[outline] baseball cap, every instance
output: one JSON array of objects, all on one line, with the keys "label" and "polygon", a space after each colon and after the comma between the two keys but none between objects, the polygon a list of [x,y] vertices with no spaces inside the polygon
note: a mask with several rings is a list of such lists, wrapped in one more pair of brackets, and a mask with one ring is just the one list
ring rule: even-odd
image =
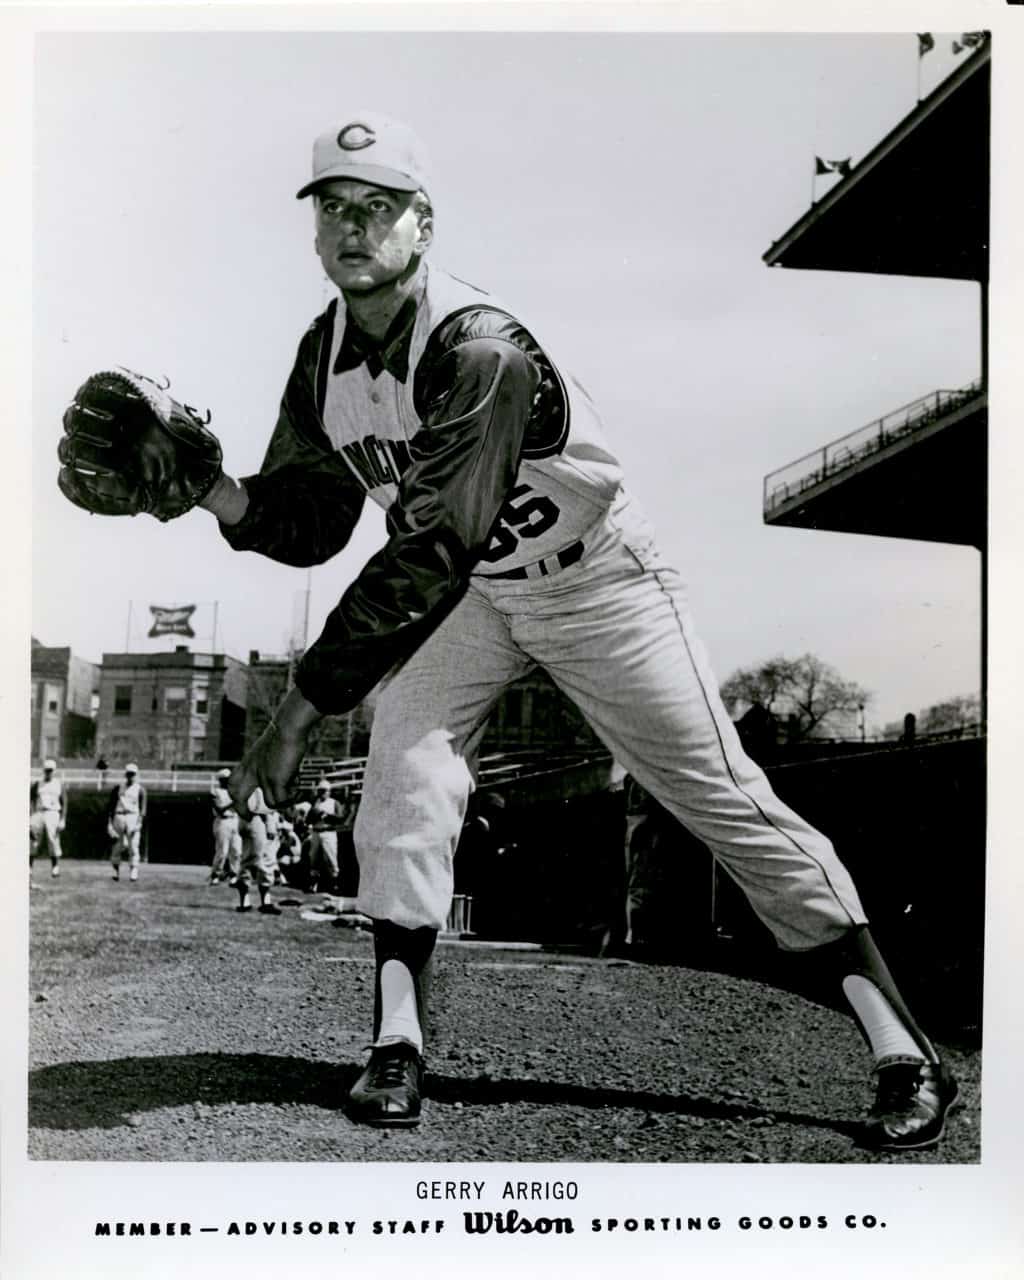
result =
[{"label": "baseball cap", "polygon": [[316,784],[316,791],[330,791],[330,783],[325,779],[320,779]]},{"label": "baseball cap", "polygon": [[56,762],[53,758],[48,758],[43,761],[43,768],[45,769],[52,770],[56,769]]},{"label": "baseball cap", "polygon": [[231,770],[228,768],[223,768],[218,771],[216,776],[220,779],[226,779],[230,778],[231,774]]},{"label": "baseball cap", "polygon": [[429,164],[424,145],[412,129],[377,112],[362,111],[353,114],[317,137],[313,147],[312,180],[297,192],[299,199],[311,194],[319,184],[329,180],[347,178],[391,189],[411,192],[429,189]]},{"label": "baseball cap", "polygon": [[133,763],[128,763],[125,767],[125,773],[135,773],[139,772],[137,764]]}]

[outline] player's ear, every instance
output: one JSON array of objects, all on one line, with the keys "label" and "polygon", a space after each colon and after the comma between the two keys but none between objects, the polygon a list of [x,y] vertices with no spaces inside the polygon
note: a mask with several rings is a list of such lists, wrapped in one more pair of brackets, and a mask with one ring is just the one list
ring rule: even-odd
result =
[{"label": "player's ear", "polygon": [[414,250],[418,255],[426,252],[432,242],[433,236],[433,212],[431,204],[423,192],[417,192],[413,199],[413,206],[416,213],[418,224],[418,234]]}]

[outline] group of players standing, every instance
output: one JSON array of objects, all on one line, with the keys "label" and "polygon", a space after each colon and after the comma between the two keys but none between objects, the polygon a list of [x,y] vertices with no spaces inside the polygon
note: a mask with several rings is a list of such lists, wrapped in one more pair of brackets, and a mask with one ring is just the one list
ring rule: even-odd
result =
[{"label": "group of players standing", "polygon": [[[138,777],[140,771],[135,763],[125,765],[125,777],[110,790],[105,813],[106,833],[110,841],[110,858],[113,880],[119,880],[122,861],[128,861],[130,882],[137,881],[141,859],[141,842],[147,807],[147,794]],[[37,856],[48,856],[51,864],[51,878],[59,877],[62,854],[61,836],[66,827],[67,809],[67,793],[63,780],[57,776],[56,760],[49,758],[43,762],[42,777],[31,784],[29,829],[30,873]],[[105,765],[100,772],[105,775]]]},{"label": "group of players standing", "polygon": [[209,881],[211,885],[226,881],[239,892],[238,912],[252,911],[251,890],[255,888],[259,898],[258,912],[277,916],[281,909],[272,901],[271,890],[276,883],[315,892],[319,890],[334,893],[340,892],[339,833],[351,829],[355,811],[346,791],[340,799],[333,795],[330,783],[324,778],[317,782],[312,800],[302,800],[280,811],[268,807],[261,795],[254,798],[248,814],[239,814],[226,787],[231,770],[220,770],[211,793],[214,851]]},{"label": "group of players standing", "polygon": [[[227,882],[239,892],[238,912],[252,911],[251,890],[257,890],[260,913],[274,915],[281,913],[270,897],[275,883],[311,891],[340,892],[339,834],[352,827],[355,807],[346,788],[336,798],[327,779],[318,780],[311,800],[301,800],[281,812],[270,808],[260,799],[246,818],[240,817],[225,786],[231,772],[227,767],[217,773],[211,793],[214,851],[209,884]],[[128,862],[128,881],[138,881],[143,828],[147,814],[147,794],[136,764],[128,763],[123,778],[110,791],[105,812],[106,833],[109,839],[112,879],[120,880],[121,862]],[[30,869],[38,857],[47,856],[51,864],[51,878],[58,878],[63,851],[61,841],[67,818],[67,790],[53,759],[44,760],[41,778],[30,786]]]}]

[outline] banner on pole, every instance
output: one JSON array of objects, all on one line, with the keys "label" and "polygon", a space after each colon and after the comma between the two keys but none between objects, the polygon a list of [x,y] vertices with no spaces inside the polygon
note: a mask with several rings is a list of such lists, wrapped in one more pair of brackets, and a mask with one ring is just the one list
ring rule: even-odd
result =
[{"label": "banner on pole", "polygon": [[168,634],[178,634],[188,637],[194,637],[195,633],[191,625],[191,617],[197,606],[191,605],[171,607],[149,606],[153,619],[152,624],[147,634],[150,638]]},{"label": "banner on pole", "polygon": [[852,169],[852,158],[836,160],[825,159],[815,156],[815,171],[817,175],[836,173],[842,176],[850,175]]}]

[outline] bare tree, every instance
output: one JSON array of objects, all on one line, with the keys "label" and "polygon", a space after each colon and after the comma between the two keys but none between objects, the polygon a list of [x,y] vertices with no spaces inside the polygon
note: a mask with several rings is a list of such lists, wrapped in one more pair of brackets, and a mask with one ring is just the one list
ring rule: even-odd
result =
[{"label": "bare tree", "polygon": [[840,715],[862,711],[870,700],[871,694],[855,682],[844,679],[839,672],[809,652],[796,659],[776,656],[756,666],[739,669],[731,674],[721,685],[722,698],[731,715],[751,707],[759,707],[778,718],[786,717],[790,739],[802,740],[825,728]]},{"label": "bare tree", "polygon": [[[982,718],[980,697],[977,693],[952,696],[925,708],[912,717],[918,734],[961,733],[966,729],[976,730],[980,728]],[[888,738],[899,738],[904,736],[905,726],[903,721],[886,724],[882,734]]]},{"label": "bare tree", "polygon": [[979,723],[981,718],[980,698],[976,695],[958,695],[928,707],[919,715],[919,732],[924,733],[954,732]]}]

